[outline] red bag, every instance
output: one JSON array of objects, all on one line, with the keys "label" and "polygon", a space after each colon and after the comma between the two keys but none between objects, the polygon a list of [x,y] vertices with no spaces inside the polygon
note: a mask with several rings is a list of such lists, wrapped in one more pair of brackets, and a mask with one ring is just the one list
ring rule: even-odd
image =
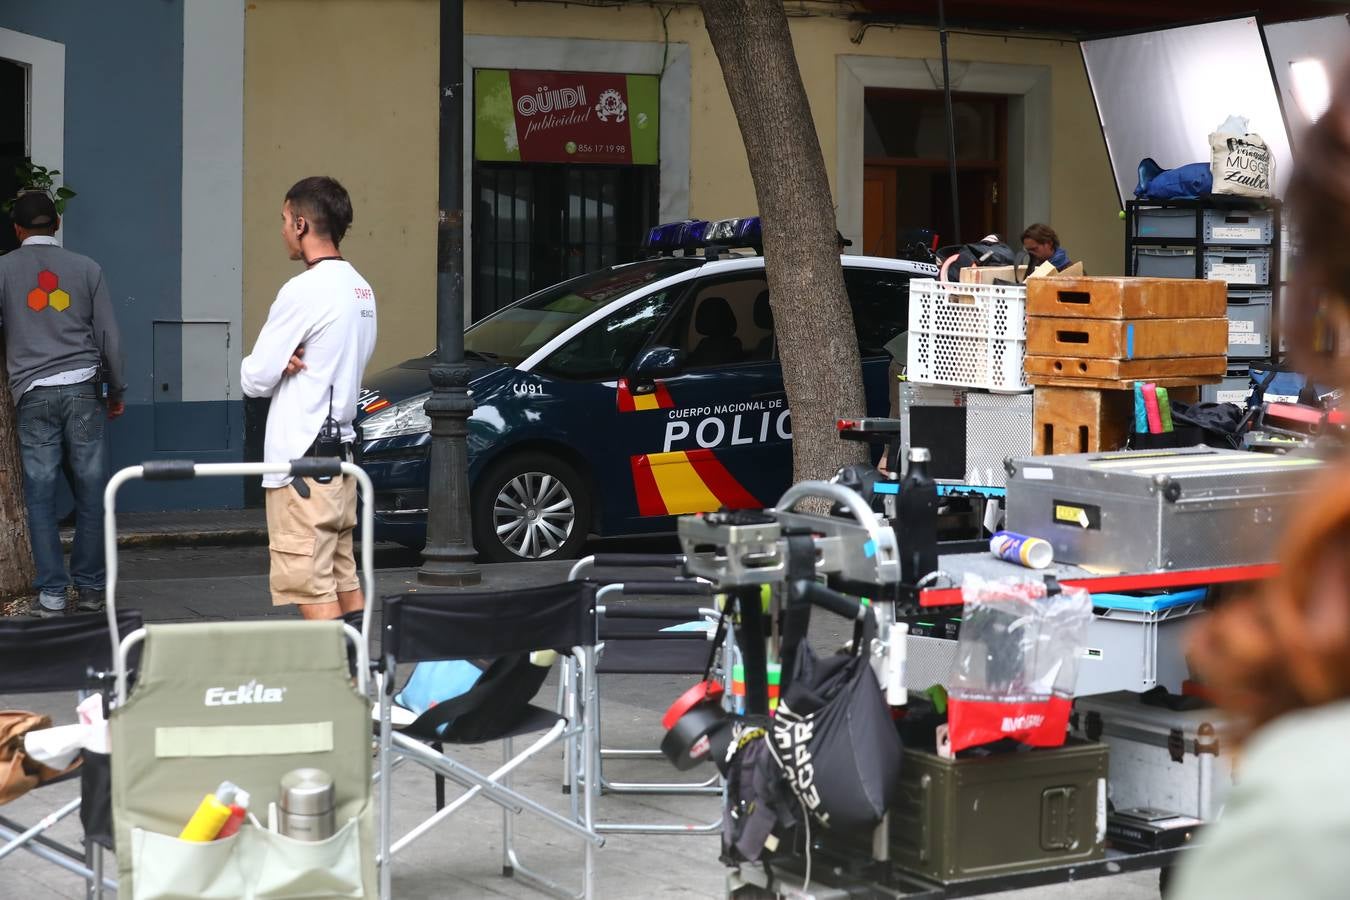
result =
[{"label": "red bag", "polygon": [[1012,580],[995,583],[968,575],[963,587],[964,606],[958,650],[949,693],[948,721],[952,752],[1009,738],[1030,746],[1051,747],[1064,744],[1077,674],[1077,664],[1085,650],[1087,630],[1092,614],[1091,596],[1080,588],[1060,588],[1058,584]]}]

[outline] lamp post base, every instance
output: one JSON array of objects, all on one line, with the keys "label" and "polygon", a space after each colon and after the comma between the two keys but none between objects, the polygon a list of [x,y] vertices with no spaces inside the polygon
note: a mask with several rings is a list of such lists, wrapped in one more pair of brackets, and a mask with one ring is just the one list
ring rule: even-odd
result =
[{"label": "lamp post base", "polygon": [[424,563],[418,572],[418,583],[433,586],[466,586],[480,583],[482,574],[475,564],[476,552],[473,547],[470,514],[471,495],[468,482],[467,430],[473,404],[468,390],[469,370],[462,364],[438,364],[429,372],[433,390],[425,406],[431,425],[427,530],[427,542],[422,554]]},{"label": "lamp post base", "polygon": [[423,565],[418,569],[417,578],[419,584],[428,586],[447,587],[464,587],[478,585],[482,580],[481,570],[475,563],[472,551],[461,548],[453,549],[429,548],[423,550]]}]

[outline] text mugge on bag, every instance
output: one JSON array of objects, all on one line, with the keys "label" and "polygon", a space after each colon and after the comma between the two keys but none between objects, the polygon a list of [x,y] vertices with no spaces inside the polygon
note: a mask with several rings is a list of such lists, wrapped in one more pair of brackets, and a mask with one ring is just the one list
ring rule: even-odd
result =
[{"label": "text mugge on bag", "polygon": [[1272,197],[1275,172],[1273,155],[1260,135],[1247,130],[1247,120],[1240,117],[1231,117],[1209,136],[1211,151],[1211,170],[1213,178],[1213,193],[1253,197]]}]

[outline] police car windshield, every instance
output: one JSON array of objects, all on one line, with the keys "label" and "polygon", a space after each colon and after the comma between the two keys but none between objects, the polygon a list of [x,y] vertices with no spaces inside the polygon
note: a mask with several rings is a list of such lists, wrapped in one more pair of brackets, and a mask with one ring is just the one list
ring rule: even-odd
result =
[{"label": "police car windshield", "polygon": [[614,300],[650,284],[700,265],[704,260],[697,258],[664,258],[608,268],[574,278],[529,296],[472,326],[465,334],[465,353],[509,365],[516,365],[576,322]]}]

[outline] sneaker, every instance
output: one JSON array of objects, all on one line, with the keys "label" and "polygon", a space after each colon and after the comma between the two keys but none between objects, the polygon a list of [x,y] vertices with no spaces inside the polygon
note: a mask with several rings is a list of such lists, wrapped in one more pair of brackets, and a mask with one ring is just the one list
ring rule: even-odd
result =
[{"label": "sneaker", "polygon": [[75,608],[77,612],[103,612],[106,606],[105,593],[104,589],[82,588],[77,588],[77,600]]},{"label": "sneaker", "polygon": [[27,616],[38,618],[52,618],[61,617],[66,614],[66,610],[64,597],[58,598],[47,598],[51,600],[59,599],[62,604],[59,608],[41,601],[48,595],[43,595],[28,601]]}]

